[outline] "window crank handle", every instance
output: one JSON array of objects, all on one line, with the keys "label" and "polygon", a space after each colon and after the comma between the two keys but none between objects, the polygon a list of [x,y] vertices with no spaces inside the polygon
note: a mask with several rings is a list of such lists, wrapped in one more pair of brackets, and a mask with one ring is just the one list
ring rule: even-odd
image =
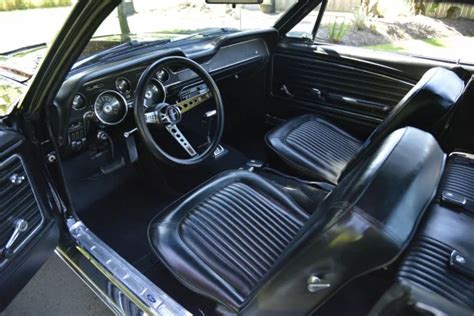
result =
[{"label": "window crank handle", "polygon": [[14,221],[14,230],[11,236],[7,242],[3,249],[0,249],[0,255],[1,259],[5,259],[11,256],[12,252],[12,248],[16,240],[17,240],[21,233],[25,232],[28,228],[28,222],[22,219],[18,219]]}]

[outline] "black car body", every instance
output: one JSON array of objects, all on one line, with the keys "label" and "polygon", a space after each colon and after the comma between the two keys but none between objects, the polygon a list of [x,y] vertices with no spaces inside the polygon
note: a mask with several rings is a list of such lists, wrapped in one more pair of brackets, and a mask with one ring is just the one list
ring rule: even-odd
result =
[{"label": "black car body", "polygon": [[[33,46],[22,52],[20,62],[17,51],[3,56],[0,81],[6,102],[0,126],[1,201],[0,256],[0,307],[4,309],[54,251],[115,314],[339,314],[473,314],[474,258],[472,203],[474,184],[472,130],[472,65],[408,56],[372,52],[314,41],[327,1],[298,0],[271,28],[251,31],[220,29],[170,42],[158,36],[151,44],[139,45],[131,41],[118,48],[110,38],[94,44],[112,47],[102,55],[93,50],[82,56],[95,30],[120,1],[112,0],[97,1],[79,0],[50,48]],[[314,22],[313,39],[285,36],[318,5],[322,9]],[[216,102],[215,110],[207,101]]]}]

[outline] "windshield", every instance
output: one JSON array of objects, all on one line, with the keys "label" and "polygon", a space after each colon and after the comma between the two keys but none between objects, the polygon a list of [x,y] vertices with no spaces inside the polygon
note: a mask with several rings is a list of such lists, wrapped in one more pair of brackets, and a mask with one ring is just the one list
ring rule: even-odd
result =
[{"label": "windshield", "polygon": [[295,0],[285,1],[284,5],[276,5],[274,1],[265,1],[260,5],[239,5],[235,6],[223,4],[208,4],[203,0],[175,0],[161,1],[139,0],[124,0],[121,5],[110,14],[99,27],[91,41],[80,58],[84,58],[104,50],[128,41],[146,42],[155,41],[165,42],[196,37],[214,36],[220,33],[272,27],[281,15],[297,1]]},{"label": "windshield", "polygon": [[[275,23],[298,0],[265,0],[259,5],[246,5],[206,4],[205,0],[123,0],[121,4],[104,20],[81,55],[75,67],[97,61],[102,56],[130,51],[130,46],[159,45],[175,41],[183,41],[216,36],[241,30],[259,29],[272,27]],[[3,31],[0,46],[0,117],[8,114],[19,100],[42,61],[51,43],[65,21],[77,0],[0,1],[0,27]]]}]

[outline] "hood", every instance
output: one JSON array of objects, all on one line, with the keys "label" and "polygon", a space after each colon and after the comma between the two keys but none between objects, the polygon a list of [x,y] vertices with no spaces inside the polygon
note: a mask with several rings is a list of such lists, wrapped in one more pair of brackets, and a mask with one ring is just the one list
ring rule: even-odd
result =
[{"label": "hood", "polygon": [[0,75],[6,77],[7,77],[19,82],[24,83],[30,79],[36,71],[40,63],[45,55],[47,50],[46,45],[39,45],[37,46],[25,48],[1,55],[0,58]]},{"label": "hood", "polygon": [[17,105],[21,97],[26,90],[26,85],[23,84],[9,78],[0,75],[0,117],[2,117],[10,114]]},{"label": "hood", "polygon": [[46,45],[37,45],[39,46],[30,47],[0,55],[0,116],[5,116],[10,114],[18,103],[20,98],[26,90],[28,82],[36,71],[47,50]]}]

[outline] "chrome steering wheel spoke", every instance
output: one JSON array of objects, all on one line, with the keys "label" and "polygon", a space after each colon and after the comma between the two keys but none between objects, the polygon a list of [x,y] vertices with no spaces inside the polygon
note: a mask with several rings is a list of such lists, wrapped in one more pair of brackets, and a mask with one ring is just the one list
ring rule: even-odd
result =
[{"label": "chrome steering wheel spoke", "polygon": [[179,144],[189,155],[189,156],[193,157],[197,155],[197,153],[193,147],[190,143],[185,137],[180,130],[177,125],[173,124],[168,124],[170,125],[166,125],[166,129]]}]

